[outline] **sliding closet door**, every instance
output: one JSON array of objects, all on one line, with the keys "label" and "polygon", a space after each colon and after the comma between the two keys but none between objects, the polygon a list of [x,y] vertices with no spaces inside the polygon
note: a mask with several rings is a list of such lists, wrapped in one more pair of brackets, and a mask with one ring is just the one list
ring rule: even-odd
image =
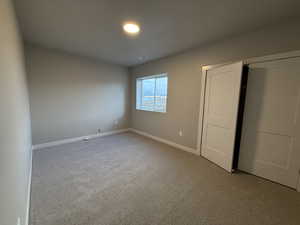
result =
[{"label": "sliding closet door", "polygon": [[232,171],[233,158],[234,152],[234,147],[236,131],[237,118],[239,101],[241,84],[242,70],[243,65],[241,61],[237,63],[212,69],[206,71],[206,79],[204,104],[203,130],[202,135],[201,152],[202,156],[208,159],[230,172]]},{"label": "sliding closet door", "polygon": [[249,71],[246,101],[239,164],[239,168],[245,171],[291,187],[296,188],[299,175],[298,171],[300,167],[300,130],[299,126],[300,112],[300,58],[295,58],[268,62],[252,64]]}]

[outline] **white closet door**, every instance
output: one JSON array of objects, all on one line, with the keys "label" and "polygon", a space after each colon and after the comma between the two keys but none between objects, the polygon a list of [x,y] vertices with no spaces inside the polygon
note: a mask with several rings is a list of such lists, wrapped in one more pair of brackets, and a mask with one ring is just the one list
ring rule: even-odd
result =
[{"label": "white closet door", "polygon": [[231,173],[232,169],[236,129],[237,117],[240,93],[242,70],[243,65],[241,61],[237,63],[212,69],[206,71],[206,83],[205,94],[204,111],[203,126],[201,150],[202,156],[215,163]]},{"label": "white closet door", "polygon": [[249,71],[246,101],[239,164],[239,169],[271,180],[291,187],[296,188],[298,179],[298,171],[300,167],[300,146],[299,142],[300,132],[299,124],[300,82],[300,58],[295,58],[268,62],[252,64]]}]

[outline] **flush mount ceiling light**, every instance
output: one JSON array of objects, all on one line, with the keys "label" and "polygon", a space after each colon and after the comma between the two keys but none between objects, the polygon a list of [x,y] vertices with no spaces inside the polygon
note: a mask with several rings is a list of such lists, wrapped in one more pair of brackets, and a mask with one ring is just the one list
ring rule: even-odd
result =
[{"label": "flush mount ceiling light", "polygon": [[123,26],[124,31],[128,34],[133,35],[135,35],[139,33],[140,29],[140,27],[135,23],[125,23]]}]

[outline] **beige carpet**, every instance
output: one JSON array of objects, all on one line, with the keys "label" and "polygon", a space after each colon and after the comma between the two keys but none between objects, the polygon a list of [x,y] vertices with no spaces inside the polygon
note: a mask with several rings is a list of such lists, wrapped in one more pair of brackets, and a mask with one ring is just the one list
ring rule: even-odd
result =
[{"label": "beige carpet", "polygon": [[31,225],[194,225],[300,225],[300,193],[274,183],[249,175],[242,173],[231,175],[204,159],[132,133],[123,134],[94,139],[86,143],[79,142],[41,150],[34,151],[32,190],[31,213]]}]

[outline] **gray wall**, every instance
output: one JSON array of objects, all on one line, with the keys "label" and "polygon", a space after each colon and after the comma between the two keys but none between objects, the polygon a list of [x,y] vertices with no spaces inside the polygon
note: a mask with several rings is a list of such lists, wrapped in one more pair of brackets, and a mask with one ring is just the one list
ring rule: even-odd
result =
[{"label": "gray wall", "polygon": [[[83,57],[70,55],[57,51],[28,45],[25,49],[26,63],[28,78],[29,91],[32,122],[32,130],[33,144],[39,144],[63,139],[83,136],[97,133],[98,127],[104,132],[124,128],[128,128],[129,122],[129,76],[126,68],[91,60]],[[118,124],[114,123],[118,120]]]},{"label": "gray wall", "polygon": [[23,54],[12,5],[9,0],[1,0],[0,3],[0,91],[0,182],[0,225],[16,225],[19,217],[22,225],[26,224],[27,215],[28,191],[29,177],[31,165],[31,139],[28,97],[26,84],[25,71],[23,63]]},{"label": "gray wall", "polygon": [[[132,88],[132,105],[131,124],[133,128],[137,129],[191,148],[196,148],[197,140],[198,118],[200,101],[201,77],[201,66],[203,65],[223,63],[228,61],[244,59],[250,57],[259,56],[292,50],[296,50],[300,49],[300,21],[297,21],[254,32],[248,34],[201,48],[189,51],[175,56],[169,57],[132,68],[131,70],[132,78],[132,87],[135,87],[135,77],[155,74],[159,74],[166,71],[169,75],[168,98],[167,114],[152,112],[148,112],[135,110],[135,88]],[[181,137],[178,135],[179,129],[183,129],[184,135]]]}]

